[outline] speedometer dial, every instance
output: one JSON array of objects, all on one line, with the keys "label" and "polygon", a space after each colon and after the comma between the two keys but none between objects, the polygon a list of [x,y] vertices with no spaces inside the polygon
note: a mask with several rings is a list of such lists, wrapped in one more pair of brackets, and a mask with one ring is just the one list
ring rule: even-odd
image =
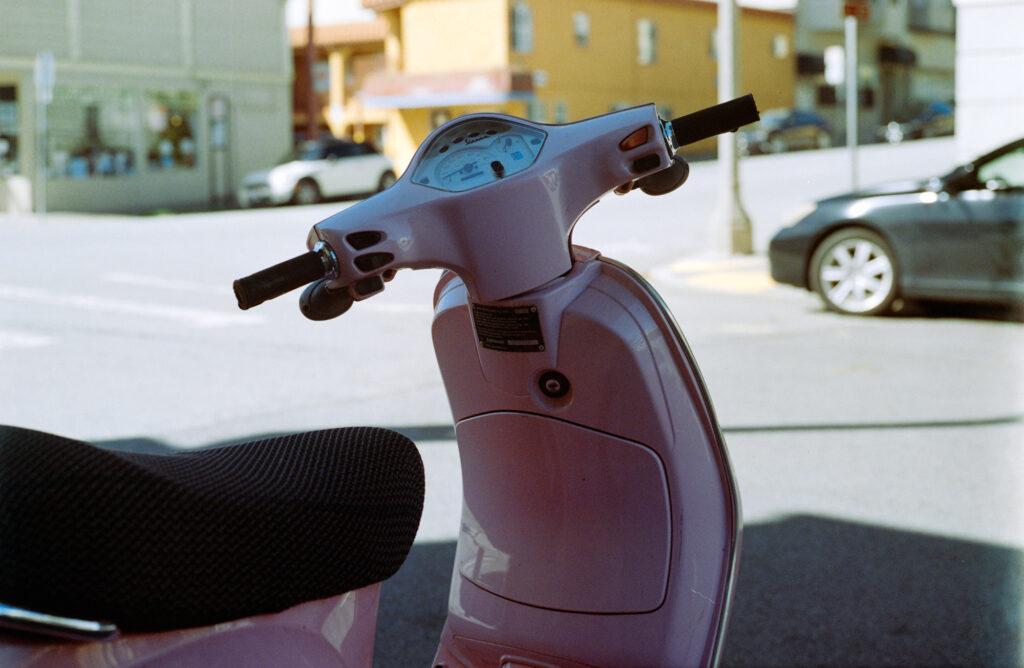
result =
[{"label": "speedometer dial", "polygon": [[467,148],[450,155],[439,163],[434,171],[437,182],[444,190],[457,191],[462,191],[492,180],[494,176],[491,164],[496,159],[489,150]]},{"label": "speedometer dial", "polygon": [[433,139],[411,168],[414,183],[452,192],[460,192],[488,184],[513,175],[526,169],[536,160],[547,136],[543,130],[504,118],[475,116],[453,122]]}]

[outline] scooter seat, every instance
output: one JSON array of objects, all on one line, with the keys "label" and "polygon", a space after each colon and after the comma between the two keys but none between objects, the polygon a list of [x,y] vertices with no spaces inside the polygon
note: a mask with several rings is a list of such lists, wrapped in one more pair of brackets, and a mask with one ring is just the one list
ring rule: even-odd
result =
[{"label": "scooter seat", "polygon": [[414,443],[396,432],[370,428],[335,429],[268,438],[239,445],[165,455],[132,454],[103,449],[80,441],[18,427],[0,426],[0,603],[54,615],[113,622],[125,631],[154,631],[195,627],[281,610],[306,601],[338,595],[391,577],[407,556],[419,525],[424,495],[423,465]]}]

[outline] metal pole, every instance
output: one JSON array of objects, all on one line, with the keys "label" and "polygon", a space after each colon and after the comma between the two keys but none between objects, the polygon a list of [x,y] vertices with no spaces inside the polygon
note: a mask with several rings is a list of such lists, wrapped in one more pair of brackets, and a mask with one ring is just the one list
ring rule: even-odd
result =
[{"label": "metal pole", "polygon": [[[734,132],[718,136],[719,193],[718,212],[713,221],[710,243],[712,253],[721,254],[737,253],[748,254],[753,253],[751,222],[741,203],[738,175],[738,154]],[[718,100],[723,103],[736,97],[738,75],[737,58],[737,13],[736,0],[719,0],[718,11],[718,41],[717,48],[718,70]]]},{"label": "metal pole", "polygon": [[47,211],[46,193],[47,175],[47,103],[37,98],[36,105],[37,116],[36,129],[37,145],[36,154],[35,211],[41,218],[45,218]]},{"label": "metal pole", "polygon": [[314,69],[315,50],[314,37],[314,0],[308,0],[308,12],[306,53],[308,84],[307,97],[307,139],[314,140],[318,138],[318,112],[317,95],[315,90]]},{"label": "metal pole", "polygon": [[846,125],[847,143],[850,161],[851,185],[852,190],[857,190],[859,181],[858,150],[858,118],[859,96],[858,73],[858,19],[854,16],[848,14],[845,18],[846,84]]}]

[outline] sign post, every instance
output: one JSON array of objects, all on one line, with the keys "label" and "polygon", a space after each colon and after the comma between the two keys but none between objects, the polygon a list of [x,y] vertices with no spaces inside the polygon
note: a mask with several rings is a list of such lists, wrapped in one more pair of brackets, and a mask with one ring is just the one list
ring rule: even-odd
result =
[{"label": "sign post", "polygon": [[851,181],[851,190],[857,190],[859,185],[858,144],[858,122],[859,99],[858,66],[858,22],[869,18],[869,6],[866,0],[846,0],[844,7],[845,50],[846,90],[846,125],[847,145],[850,159]]},{"label": "sign post", "polygon": [[[753,254],[752,223],[741,203],[738,169],[738,154],[735,133],[725,133],[717,136],[718,148],[719,188],[717,213],[712,219],[711,237],[709,244],[712,254]],[[718,85],[718,101],[724,102],[734,98],[738,87],[737,38],[737,9],[736,0],[719,0],[717,37]]]},{"label": "sign post", "polygon": [[37,54],[34,64],[34,73],[35,95],[37,118],[36,132],[37,142],[36,161],[35,210],[41,216],[46,216],[46,184],[48,175],[47,162],[48,145],[47,136],[47,107],[52,101],[56,70],[54,54],[49,51],[44,51]]}]

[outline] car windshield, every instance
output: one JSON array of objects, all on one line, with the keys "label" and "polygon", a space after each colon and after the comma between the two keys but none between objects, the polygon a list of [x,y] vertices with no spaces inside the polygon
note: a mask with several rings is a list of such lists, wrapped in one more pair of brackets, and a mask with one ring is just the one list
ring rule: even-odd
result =
[{"label": "car windshield", "polygon": [[306,141],[295,146],[279,160],[277,164],[284,164],[295,161],[312,160],[316,160],[323,159],[325,155],[325,148],[322,144],[311,141]]},{"label": "car windshield", "polygon": [[789,115],[789,111],[782,109],[778,109],[774,110],[771,110],[761,113],[759,124],[765,127],[775,127],[781,125]]}]

